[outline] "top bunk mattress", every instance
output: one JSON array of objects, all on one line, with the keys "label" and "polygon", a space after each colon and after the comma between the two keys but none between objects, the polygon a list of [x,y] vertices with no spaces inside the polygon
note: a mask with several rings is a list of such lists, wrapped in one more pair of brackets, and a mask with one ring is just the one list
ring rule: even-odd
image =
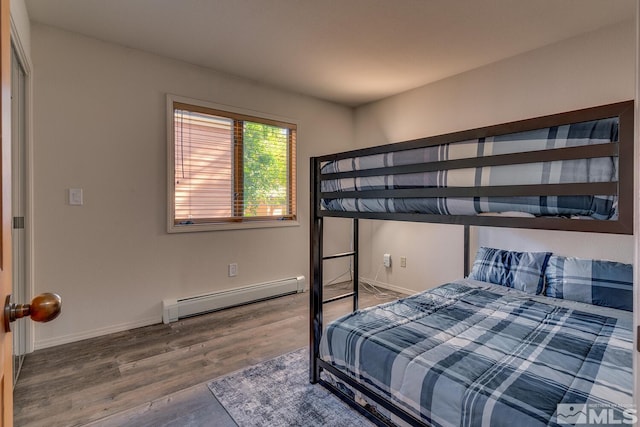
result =
[{"label": "top bunk mattress", "polygon": [[[343,159],[326,162],[321,166],[321,209],[329,211],[365,212],[414,213],[441,215],[471,215],[512,212],[534,216],[551,216],[584,217],[605,220],[617,218],[617,198],[615,194],[566,194],[552,195],[531,193],[523,195],[484,195],[476,189],[496,188],[500,189],[555,184],[614,183],[618,182],[618,157],[609,155],[548,161],[529,162],[527,154],[573,147],[598,146],[618,142],[619,117],[608,118],[450,143]],[[491,164],[493,159],[520,153],[525,153],[512,164]],[[384,190],[409,190],[414,189],[449,189],[445,190],[417,193],[384,192]],[[466,159],[479,159],[479,166],[464,167]]]},{"label": "top bunk mattress", "polygon": [[403,409],[430,425],[476,425],[511,426],[516,418],[519,425],[542,426],[573,423],[559,405],[576,408],[586,404],[597,404],[601,408],[615,408],[617,420],[623,419],[622,411],[632,404],[632,312],[535,295],[488,283],[463,279],[404,299],[354,312],[328,325],[320,345],[320,357],[371,388]]}]

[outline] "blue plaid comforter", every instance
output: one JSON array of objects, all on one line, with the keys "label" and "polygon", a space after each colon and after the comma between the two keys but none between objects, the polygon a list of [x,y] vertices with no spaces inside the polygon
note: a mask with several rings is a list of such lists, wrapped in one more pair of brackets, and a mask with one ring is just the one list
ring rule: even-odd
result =
[{"label": "blue plaid comforter", "polygon": [[[322,192],[334,192],[439,187],[481,187],[486,186],[616,182],[618,178],[617,171],[617,159],[610,157],[582,159],[435,171],[429,172],[333,179],[321,181]],[[618,140],[618,118],[612,118],[593,121],[428,147],[345,159],[324,164],[321,170],[323,174],[470,158],[596,144],[603,144]],[[444,215],[474,215],[484,213],[517,211],[539,216],[587,216],[599,219],[610,219],[616,216],[616,197],[603,195],[494,197],[462,198],[458,197],[404,198],[342,198],[338,196],[322,200],[323,208],[331,211],[411,213],[420,213]]]},{"label": "blue plaid comforter", "polygon": [[632,317],[630,312],[525,294],[516,290],[470,280],[461,280],[401,300],[349,314],[328,326],[321,343],[321,357],[429,424],[436,426],[535,426],[558,425],[558,404],[630,405],[632,401]]}]

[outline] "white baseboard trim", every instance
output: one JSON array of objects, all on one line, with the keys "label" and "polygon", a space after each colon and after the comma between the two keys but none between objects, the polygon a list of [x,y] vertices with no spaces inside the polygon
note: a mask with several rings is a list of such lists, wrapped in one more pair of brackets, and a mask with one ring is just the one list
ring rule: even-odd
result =
[{"label": "white baseboard trim", "polygon": [[52,347],[60,345],[97,337],[114,333],[151,325],[162,323],[162,318],[157,316],[133,322],[119,324],[84,332],[70,334],[58,337],[36,340],[34,343],[34,350],[38,350]]}]

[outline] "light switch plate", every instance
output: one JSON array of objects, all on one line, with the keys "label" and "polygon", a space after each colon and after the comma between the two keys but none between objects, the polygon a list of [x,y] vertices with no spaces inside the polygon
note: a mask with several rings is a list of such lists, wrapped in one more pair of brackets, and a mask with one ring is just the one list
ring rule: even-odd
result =
[{"label": "light switch plate", "polygon": [[69,191],[69,205],[80,206],[84,205],[83,204],[83,189],[81,188],[70,188]]}]

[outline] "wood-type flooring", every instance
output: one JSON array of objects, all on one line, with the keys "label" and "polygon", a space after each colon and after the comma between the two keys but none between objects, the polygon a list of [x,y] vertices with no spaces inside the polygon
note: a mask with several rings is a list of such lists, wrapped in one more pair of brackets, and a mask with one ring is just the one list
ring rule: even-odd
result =
[{"label": "wood-type flooring", "polygon": [[[217,377],[308,345],[309,341],[309,291],[222,310],[168,324],[158,324],[40,350],[26,356],[14,393],[15,426],[65,426],[100,425],[100,420],[116,419],[119,414],[126,414],[127,425],[136,425],[137,411],[142,416],[149,406],[182,401],[172,396],[186,396],[193,392],[201,392],[203,384]],[[325,306],[324,316],[325,322],[350,312],[352,299],[344,299]],[[361,308],[398,298],[398,294],[384,290],[384,296],[362,290],[359,299]],[[325,286],[325,298],[344,293],[348,284]]]}]

